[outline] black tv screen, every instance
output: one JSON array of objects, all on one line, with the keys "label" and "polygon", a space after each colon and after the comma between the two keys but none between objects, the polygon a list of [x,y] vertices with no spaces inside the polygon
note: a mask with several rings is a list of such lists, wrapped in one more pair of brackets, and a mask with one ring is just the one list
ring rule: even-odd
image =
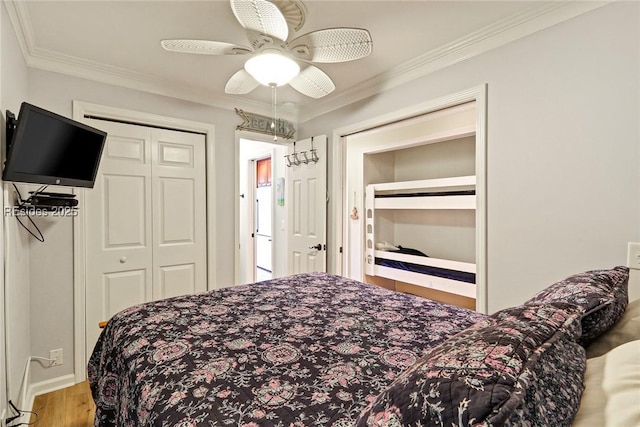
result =
[{"label": "black tv screen", "polygon": [[7,157],[2,177],[3,181],[9,181],[93,188],[107,134],[102,131],[30,104],[23,101],[8,150]]}]

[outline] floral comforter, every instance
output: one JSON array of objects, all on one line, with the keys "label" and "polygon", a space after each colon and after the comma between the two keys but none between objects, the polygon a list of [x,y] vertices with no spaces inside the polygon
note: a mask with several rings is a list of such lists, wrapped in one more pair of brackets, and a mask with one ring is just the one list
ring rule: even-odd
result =
[{"label": "floral comforter", "polygon": [[414,364],[424,352],[483,318],[482,314],[383,289],[333,275],[312,273],[143,304],[120,312],[108,322],[90,358],[88,373],[96,408],[95,426],[335,426],[352,426],[363,409],[403,371]]}]

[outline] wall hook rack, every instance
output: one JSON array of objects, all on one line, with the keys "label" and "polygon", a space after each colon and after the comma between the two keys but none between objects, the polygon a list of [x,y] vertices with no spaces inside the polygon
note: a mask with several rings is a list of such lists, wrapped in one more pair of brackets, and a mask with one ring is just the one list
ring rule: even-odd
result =
[{"label": "wall hook rack", "polygon": [[293,153],[284,156],[287,162],[286,167],[297,166],[301,164],[308,164],[311,162],[316,163],[320,160],[318,155],[317,150],[313,145],[313,137],[311,140],[311,146],[310,150],[306,151],[296,152],[296,142],[294,141],[293,149]]}]

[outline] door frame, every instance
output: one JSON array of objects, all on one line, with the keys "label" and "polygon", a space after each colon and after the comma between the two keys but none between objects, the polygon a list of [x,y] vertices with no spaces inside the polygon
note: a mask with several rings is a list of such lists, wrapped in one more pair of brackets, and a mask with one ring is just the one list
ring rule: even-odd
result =
[{"label": "door frame", "polygon": [[[249,182],[254,182],[250,186],[252,201],[255,200],[256,202],[250,204],[250,216],[254,229],[255,237],[253,240],[253,253],[252,260],[253,282],[257,282],[258,256],[258,241],[257,237],[258,233],[257,225],[258,221],[257,196],[258,190],[255,184],[258,177],[258,162],[269,158],[273,166],[273,147],[270,152],[261,156],[257,156],[248,160],[252,163],[252,180]],[[271,271],[272,277],[275,272],[274,263],[274,246],[273,244],[274,238],[273,234],[276,226],[275,219],[275,182],[273,182],[274,170],[272,165],[271,174],[272,185],[270,185],[271,199],[270,209],[271,221],[271,237],[272,241],[271,250]]]},{"label": "door frame", "polygon": [[[266,143],[286,147],[290,141],[279,139],[277,143],[273,141],[273,136],[248,131],[236,130],[235,135],[234,176],[234,193],[237,197],[234,197],[234,232],[235,236],[234,251],[234,284],[239,284],[240,272],[240,253],[243,243],[240,234],[240,195],[241,191],[240,186],[240,139]],[[276,229],[275,218],[272,218],[272,230]],[[267,155],[262,156],[258,156],[255,158],[263,158]],[[272,178],[273,176],[273,162],[272,164]],[[255,257],[255,248],[252,251]],[[255,258],[252,263],[255,265]],[[255,238],[253,244],[255,246]],[[255,160],[253,157],[251,160]]]},{"label": "door frame", "polygon": [[348,135],[360,132],[468,102],[476,101],[476,188],[477,194],[476,227],[477,232],[476,247],[476,275],[477,285],[476,310],[482,313],[487,313],[487,200],[486,184],[487,180],[486,164],[487,160],[487,83],[462,91],[416,104],[375,117],[335,129],[332,138],[334,144],[332,156],[333,168],[332,176],[333,180],[332,191],[336,195],[331,223],[337,224],[333,231],[334,244],[332,248],[334,261],[332,271],[341,276],[348,268],[349,239],[348,230],[349,212],[344,209],[350,205],[344,190],[347,164],[346,151],[346,139]]},{"label": "door frame", "polygon": [[[205,138],[206,162],[206,194],[207,262],[207,290],[216,289],[215,277],[216,267],[216,247],[215,243],[216,233],[215,213],[216,209],[215,184],[215,168],[210,166],[215,165],[215,128],[214,124],[193,121],[148,113],[73,100],[72,110],[74,120],[82,122],[86,116],[96,117],[146,126],[170,128],[176,130],[203,134]],[[86,253],[85,238],[86,223],[83,213],[85,200],[84,195],[85,190],[77,188],[73,191],[77,195],[78,203],[78,215],[73,220],[73,252],[74,265],[73,269],[74,307],[74,374],[76,383],[86,380],[86,367],[87,363],[86,350]]]},{"label": "door frame", "polygon": [[[257,251],[256,224],[258,220],[257,215],[256,203],[254,202],[257,197],[257,189],[255,185],[257,178],[257,161],[265,159],[272,159],[271,151],[267,154],[263,153],[246,159],[250,163],[250,168],[247,168],[248,174],[248,182],[253,184],[247,185],[248,194],[245,196],[252,202],[247,205],[250,206],[248,212],[249,222],[253,227],[249,233],[255,235],[251,240],[252,251],[251,249],[250,263],[251,267],[250,268],[245,266],[245,275],[250,269],[251,271],[250,277],[246,277],[249,281],[254,282],[257,280]],[[270,207],[272,216],[272,222],[271,226],[273,231],[275,225],[273,203]],[[272,261],[273,259],[273,244],[272,246]],[[271,189],[273,198],[273,186]],[[273,272],[273,260],[272,262],[272,274]],[[239,227],[236,232],[240,233]]]}]

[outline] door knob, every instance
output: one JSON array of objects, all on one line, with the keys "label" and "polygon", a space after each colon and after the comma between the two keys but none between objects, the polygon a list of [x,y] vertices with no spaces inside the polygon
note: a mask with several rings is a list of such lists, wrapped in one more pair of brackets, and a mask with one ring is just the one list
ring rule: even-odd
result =
[{"label": "door knob", "polygon": [[320,243],[314,246],[310,246],[309,249],[314,249],[319,251],[322,250],[322,246]]},{"label": "door knob", "polygon": [[126,263],[127,259],[126,257],[121,257],[119,261],[119,262],[123,264]]}]

